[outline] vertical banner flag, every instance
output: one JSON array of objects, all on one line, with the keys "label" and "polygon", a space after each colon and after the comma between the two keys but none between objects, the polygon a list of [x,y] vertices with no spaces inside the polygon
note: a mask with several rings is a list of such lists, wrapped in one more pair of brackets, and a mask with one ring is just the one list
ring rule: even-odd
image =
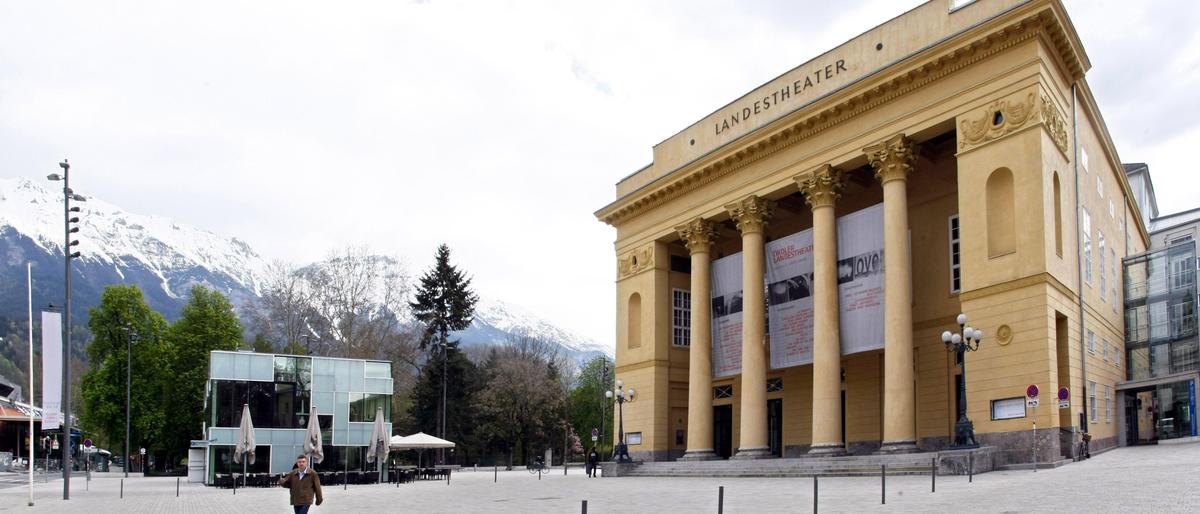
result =
[{"label": "vertical banner flag", "polygon": [[43,311],[41,324],[42,340],[43,411],[42,430],[58,429],[61,423],[62,341],[62,330],[61,313]]},{"label": "vertical banner flag", "polygon": [[743,253],[739,253],[714,260],[711,267],[711,288],[712,374],[713,378],[723,378],[737,375],[741,372],[742,307],[742,262]]},{"label": "vertical banner flag", "polygon": [[842,355],[846,355],[883,348],[884,342],[883,207],[883,203],[840,217],[837,221],[838,258],[838,283],[841,345]]},{"label": "vertical banner flag", "polygon": [[765,246],[767,262],[766,272],[768,316],[770,343],[770,365],[772,370],[811,363],[813,359],[813,304],[812,291],[814,266],[812,251],[813,231],[810,229],[769,242]]}]

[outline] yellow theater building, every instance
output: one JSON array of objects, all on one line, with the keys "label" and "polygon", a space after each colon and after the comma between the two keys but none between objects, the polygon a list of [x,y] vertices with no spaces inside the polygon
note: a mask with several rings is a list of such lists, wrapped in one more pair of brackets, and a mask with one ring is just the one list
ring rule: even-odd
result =
[{"label": "yellow theater building", "polygon": [[[958,413],[958,382],[965,382],[966,409],[979,443],[997,448],[997,464],[1030,462],[1051,462],[1074,456],[1083,432],[1090,434],[1092,452],[1114,446],[1122,429],[1113,415],[1112,390],[1125,379],[1122,258],[1146,251],[1149,240],[1143,218],[1085,76],[1091,64],[1060,0],[931,0],[779,76],[654,146],[652,163],[616,183],[616,200],[595,212],[598,219],[616,228],[617,377],[639,394],[622,408],[629,453],[639,461],[938,451],[952,445]],[[984,335],[976,351],[966,352],[966,370],[942,341],[943,331],[959,332],[959,313]],[[1114,359],[1100,359],[1095,340],[1111,345]],[[1036,408],[1027,400],[1030,384],[1041,390]]]}]

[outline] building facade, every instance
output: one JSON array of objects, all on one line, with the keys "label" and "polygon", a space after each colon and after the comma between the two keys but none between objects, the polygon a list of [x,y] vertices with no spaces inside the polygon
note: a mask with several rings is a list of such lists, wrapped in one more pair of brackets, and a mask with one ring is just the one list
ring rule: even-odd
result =
[{"label": "building facade", "polygon": [[232,462],[232,449],[237,439],[244,405],[249,405],[257,443],[256,462],[249,466],[249,472],[278,474],[291,470],[296,456],[303,453],[303,441],[311,406],[315,407],[323,435],[324,461],[313,466],[318,469],[374,470],[364,459],[378,408],[382,407],[390,434],[393,385],[390,362],[380,361],[239,352],[214,351],[210,353],[209,379],[206,392],[206,483],[212,484],[215,474],[242,470]]},{"label": "building facade", "polygon": [[[1089,412],[1125,378],[1124,367],[1102,355],[1125,354],[1120,259],[1146,250],[1149,236],[1126,175],[1085,78],[1090,62],[1059,0],[931,0],[768,82],[653,147],[653,162],[616,183],[616,200],[595,215],[616,228],[617,376],[640,393],[638,400],[623,406],[629,453],[641,460],[738,458],[942,449],[952,440],[963,367],[940,339],[962,313],[986,335],[978,350],[966,356],[967,411],[981,443],[999,447],[998,464],[1030,461],[1036,436],[1039,462],[1072,456],[1081,432],[1091,432],[1093,451],[1118,444],[1118,422]],[[1030,384],[1043,391],[1039,408],[1024,401]],[[1060,387],[1068,389],[1061,409],[1054,396]]]}]

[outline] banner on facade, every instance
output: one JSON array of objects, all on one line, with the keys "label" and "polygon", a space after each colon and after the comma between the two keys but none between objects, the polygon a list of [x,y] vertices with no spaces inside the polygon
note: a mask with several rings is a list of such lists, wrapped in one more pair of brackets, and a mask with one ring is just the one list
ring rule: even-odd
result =
[{"label": "banner on facade", "polygon": [[812,251],[813,231],[810,229],[769,242],[765,246],[767,264],[766,269],[768,324],[768,332],[770,336],[770,365],[772,370],[811,363],[813,358],[813,304],[812,291],[814,265]]},{"label": "banner on facade", "polygon": [[723,378],[737,375],[741,372],[742,358],[742,258],[743,254],[739,253],[712,261],[711,274],[711,288],[712,374],[714,378]]},{"label": "banner on facade", "polygon": [[43,373],[42,394],[43,400],[42,405],[43,411],[42,430],[58,429],[61,423],[62,341],[62,328],[61,313],[43,311],[41,320]]},{"label": "banner on facade", "polygon": [[841,354],[847,355],[884,348],[884,286],[883,263],[884,240],[883,235],[883,203],[840,217],[837,221],[838,259],[838,276]]}]

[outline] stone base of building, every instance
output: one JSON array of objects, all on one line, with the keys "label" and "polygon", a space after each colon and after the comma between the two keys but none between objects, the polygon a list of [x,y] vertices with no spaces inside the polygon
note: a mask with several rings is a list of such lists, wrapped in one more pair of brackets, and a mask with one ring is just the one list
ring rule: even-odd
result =
[{"label": "stone base of building", "polygon": [[657,462],[662,461],[669,461],[674,460],[681,455],[673,455],[673,450],[650,450],[648,451],[629,451],[630,458],[635,461]]},{"label": "stone base of building", "polygon": [[751,460],[775,458],[768,447],[761,447],[759,448],[754,448],[738,449],[737,453],[730,458],[732,460]]},{"label": "stone base of building", "polygon": [[817,444],[811,446],[809,451],[804,455],[810,457],[834,457],[843,456],[847,454],[845,446],[841,444]]},{"label": "stone base of building", "polygon": [[680,457],[676,460],[683,461],[695,461],[716,460],[720,458],[713,449],[702,449],[700,450],[689,450],[685,452],[683,456]]},{"label": "stone base of building", "polygon": [[917,446],[915,441],[888,441],[883,443],[879,450],[879,453],[886,454],[896,454],[915,453],[921,450]]},{"label": "stone base of building", "polygon": [[996,469],[996,457],[999,451],[996,447],[982,446],[977,448],[965,449],[945,449],[937,452],[938,474],[943,475],[963,475],[984,473]]},{"label": "stone base of building", "polygon": [[849,443],[848,450],[851,455],[869,455],[878,452],[882,444],[881,441],[875,440],[873,441],[854,441]]}]

